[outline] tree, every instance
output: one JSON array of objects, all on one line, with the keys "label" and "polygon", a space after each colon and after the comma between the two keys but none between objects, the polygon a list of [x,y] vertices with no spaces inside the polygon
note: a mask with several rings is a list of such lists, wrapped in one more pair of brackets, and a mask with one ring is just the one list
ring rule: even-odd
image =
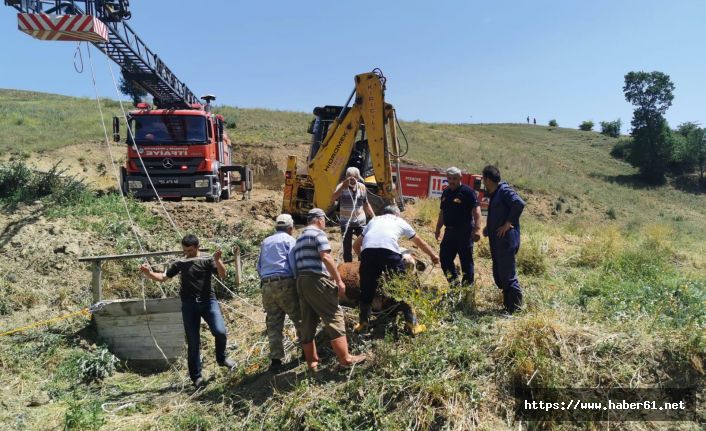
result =
[{"label": "tree", "polygon": [[618,119],[614,121],[600,121],[601,130],[601,134],[615,138],[619,138],[622,125],[622,120]]},{"label": "tree", "polygon": [[670,162],[670,169],[674,175],[679,175],[692,172],[698,165],[699,147],[702,137],[703,132],[697,122],[686,122],[677,126],[676,130],[672,131],[671,137],[672,155]]},{"label": "tree", "polygon": [[583,131],[590,131],[593,129],[594,125],[593,121],[587,120],[588,121],[584,121],[579,125],[579,129]]},{"label": "tree", "polygon": [[557,122],[555,119],[553,119],[549,121],[548,125],[552,127],[558,127],[558,123]]},{"label": "tree", "polygon": [[122,73],[119,89],[125,95],[130,97],[135,105],[141,101],[143,97],[147,96],[147,91],[142,87],[134,81],[126,77],[124,73]]},{"label": "tree", "polygon": [[691,130],[687,136],[687,145],[688,151],[699,171],[699,182],[702,187],[706,185],[704,178],[704,174],[706,169],[706,129],[697,128],[692,130]]},{"label": "tree", "polygon": [[631,152],[631,158],[639,169],[642,177],[647,181],[654,183],[662,183],[672,154],[669,136],[670,130],[663,116],[672,103],[674,86],[668,75],[658,71],[648,72],[639,72],[630,72],[625,75],[625,84],[623,89],[626,100],[635,106],[631,123],[632,127],[633,145]]}]

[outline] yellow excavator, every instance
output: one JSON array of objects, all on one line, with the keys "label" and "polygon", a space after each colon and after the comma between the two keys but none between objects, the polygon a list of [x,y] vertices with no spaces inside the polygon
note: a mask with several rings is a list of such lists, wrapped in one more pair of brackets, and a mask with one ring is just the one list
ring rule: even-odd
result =
[{"label": "yellow excavator", "polygon": [[317,207],[323,209],[329,216],[333,216],[336,210],[335,202],[332,198],[335,188],[342,180],[348,167],[357,167],[363,176],[373,210],[377,213],[386,205],[395,203],[402,208],[404,204],[395,181],[401,176],[393,173],[393,164],[398,174],[400,155],[395,111],[392,105],[386,103],[384,96],[386,79],[379,69],[355,76],[355,87],[344,106],[330,106],[316,107],[313,112],[315,116],[307,130],[313,137],[306,165],[300,167],[296,156],[289,156],[285,176],[285,186],[283,200],[283,211],[299,218],[305,218],[309,209]]}]

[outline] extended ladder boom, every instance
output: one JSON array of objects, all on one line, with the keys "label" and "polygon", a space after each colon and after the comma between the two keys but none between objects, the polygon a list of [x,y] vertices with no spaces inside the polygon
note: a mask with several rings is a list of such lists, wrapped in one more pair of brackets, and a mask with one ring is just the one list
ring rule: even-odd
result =
[{"label": "extended ladder boom", "polygon": [[[37,0],[5,0],[5,4],[19,10],[18,14],[20,29],[37,38],[52,40],[85,40],[90,42],[120,66],[125,77],[134,81],[151,94],[157,107],[181,109],[200,103],[195,95],[136,34],[124,21],[131,17],[128,8],[129,0],[85,0],[63,1]],[[82,36],[80,32],[91,26],[88,22],[84,28],[78,19],[56,19],[64,16],[78,16],[93,17],[99,20],[102,24],[96,32],[98,36],[91,38]]]}]

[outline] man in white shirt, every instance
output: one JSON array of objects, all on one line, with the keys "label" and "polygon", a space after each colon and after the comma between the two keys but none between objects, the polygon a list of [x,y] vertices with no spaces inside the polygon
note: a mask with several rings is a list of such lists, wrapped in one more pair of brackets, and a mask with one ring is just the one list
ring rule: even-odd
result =
[{"label": "man in white shirt", "polygon": [[[372,302],[377,290],[379,279],[383,273],[400,273],[405,271],[405,265],[398,242],[403,235],[410,240],[429,256],[434,264],[439,264],[439,257],[429,245],[417,235],[413,228],[403,219],[399,215],[399,209],[394,204],[384,208],[383,215],[373,218],[368,224],[360,237],[358,237],[353,247],[355,251],[360,257],[360,285],[361,289],[360,304],[360,320],[354,329],[357,333],[367,330],[372,309]],[[407,329],[414,335],[421,333],[425,330],[425,326],[418,323],[412,309],[402,301],[399,305],[404,315]]]}]

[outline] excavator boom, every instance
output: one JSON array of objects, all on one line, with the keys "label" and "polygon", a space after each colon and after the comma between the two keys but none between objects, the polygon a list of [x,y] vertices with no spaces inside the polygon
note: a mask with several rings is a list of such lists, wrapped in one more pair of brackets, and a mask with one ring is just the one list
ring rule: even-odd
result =
[{"label": "excavator boom", "polygon": [[[314,111],[321,126],[321,111],[339,111],[336,117],[328,126],[327,132],[319,144],[315,131],[312,146],[312,150],[305,173],[297,173],[296,157],[290,156],[286,177],[283,210],[303,217],[310,208],[319,207],[331,214],[335,209],[332,195],[345,173],[346,168],[353,165],[352,159],[356,151],[361,151],[366,155],[361,173],[369,178],[365,181],[370,194],[376,196],[377,207],[400,201],[394,182],[390,155],[399,153],[396,136],[394,108],[385,102],[384,96],[385,86],[385,79],[379,71],[369,72],[355,76],[354,104],[349,107],[332,107],[318,108]],[[367,175],[370,170],[373,176]]]}]

